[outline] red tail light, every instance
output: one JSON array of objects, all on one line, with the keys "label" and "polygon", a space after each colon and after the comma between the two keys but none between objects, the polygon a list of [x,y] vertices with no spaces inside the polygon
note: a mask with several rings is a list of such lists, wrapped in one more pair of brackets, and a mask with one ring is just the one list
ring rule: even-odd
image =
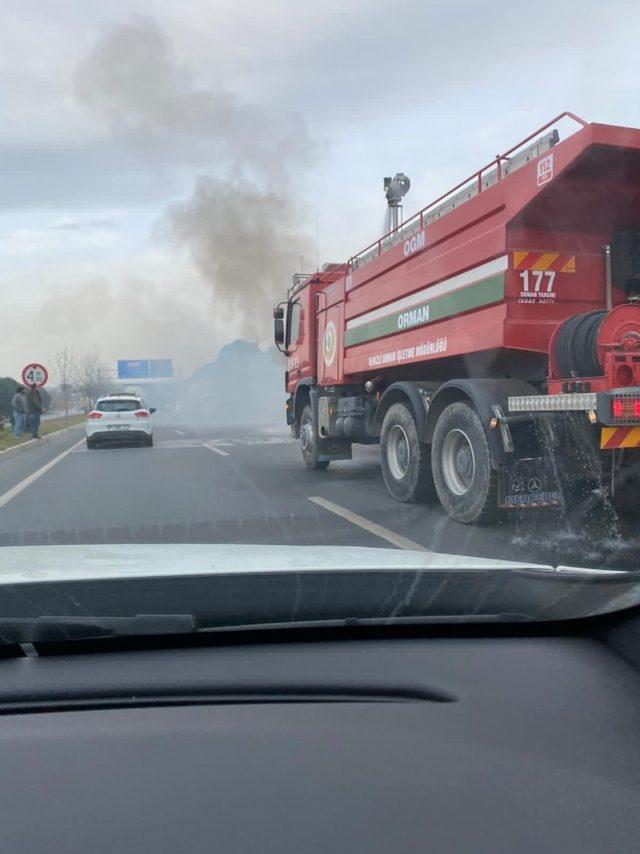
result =
[{"label": "red tail light", "polygon": [[148,418],[149,416],[149,412],[145,410],[139,410],[134,413],[135,417],[138,418]]},{"label": "red tail light", "polygon": [[613,417],[613,422],[623,424],[633,422],[640,419],[640,395],[636,393],[630,393],[626,394],[618,394],[614,395],[611,405],[611,413]]},{"label": "red tail light", "polygon": [[101,412],[93,411],[89,413],[88,418],[92,420],[99,419],[103,417],[103,415]]}]

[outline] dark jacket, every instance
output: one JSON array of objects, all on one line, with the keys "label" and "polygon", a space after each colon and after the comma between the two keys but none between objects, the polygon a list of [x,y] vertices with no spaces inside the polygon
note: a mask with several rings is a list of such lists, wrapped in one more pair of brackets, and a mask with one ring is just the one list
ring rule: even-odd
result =
[{"label": "dark jacket", "polygon": [[44,408],[40,394],[37,389],[31,389],[25,393],[26,403],[26,410],[28,414],[38,414],[42,413]]}]

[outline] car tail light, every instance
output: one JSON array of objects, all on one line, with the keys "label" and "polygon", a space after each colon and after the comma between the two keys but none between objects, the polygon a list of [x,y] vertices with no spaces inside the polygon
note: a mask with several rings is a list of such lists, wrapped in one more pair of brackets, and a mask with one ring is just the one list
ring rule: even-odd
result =
[{"label": "car tail light", "polygon": [[640,421],[640,392],[629,394],[614,394],[611,405],[611,410],[613,423],[627,423],[636,421]]},{"label": "car tail light", "polygon": [[134,413],[135,417],[138,418],[148,418],[149,416],[149,412],[145,410],[139,410]]},{"label": "car tail light", "polygon": [[103,417],[103,415],[101,412],[93,411],[89,413],[88,418],[92,420],[99,419]]}]

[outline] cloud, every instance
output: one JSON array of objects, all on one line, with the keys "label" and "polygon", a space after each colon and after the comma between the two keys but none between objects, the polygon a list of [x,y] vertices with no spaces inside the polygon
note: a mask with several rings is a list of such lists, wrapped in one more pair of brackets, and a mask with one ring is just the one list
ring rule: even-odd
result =
[{"label": "cloud", "polygon": [[75,91],[78,102],[108,122],[116,138],[126,140],[149,161],[160,159],[253,171],[278,177],[281,163],[303,165],[309,162],[310,144],[304,121],[294,114],[263,109],[255,104],[243,101],[223,87],[198,82],[192,70],[175,56],[166,33],[154,18],[134,17],[128,23],[120,25],[107,32],[79,64],[75,76]]},{"label": "cloud", "polygon": [[2,260],[5,265],[9,259],[27,261],[33,267],[33,259],[47,259],[60,262],[61,257],[81,254],[86,255],[88,249],[99,250],[107,250],[114,246],[116,230],[114,226],[96,225],[84,225],[76,223],[60,226],[46,226],[42,228],[14,228],[0,239],[0,250],[4,256]]},{"label": "cloud", "polygon": [[51,230],[62,231],[74,231],[78,232],[82,231],[98,229],[116,229],[118,226],[117,220],[105,218],[104,219],[84,220],[84,221],[68,217],[62,218],[46,227]]},{"label": "cloud", "polygon": [[20,210],[69,209],[73,207],[80,211],[88,211],[96,208],[130,206],[153,203],[160,206],[169,198],[182,190],[185,181],[191,178],[191,171],[186,175],[159,162],[141,162],[128,147],[115,138],[97,140],[77,140],[62,144],[32,141],[28,144],[13,146],[6,141],[0,143],[0,174],[3,190],[0,196],[0,210]]},{"label": "cloud", "polygon": [[[157,252],[132,257],[119,264],[54,265],[4,280],[2,311],[19,333],[0,336],[0,363],[5,371],[17,373],[26,362],[37,359],[51,365],[55,352],[65,346],[81,351],[96,352],[107,365],[113,369],[118,358],[172,358],[185,375],[212,358],[226,339],[226,330],[216,311],[210,292],[190,266],[187,258]],[[25,290],[35,277],[40,283],[39,292],[25,296]]]},{"label": "cloud", "polygon": [[262,338],[269,333],[271,306],[285,288],[300,256],[311,251],[300,222],[302,214],[294,201],[294,180],[313,160],[313,149],[302,120],[292,115],[269,115],[255,105],[247,104],[221,88],[205,87],[196,83],[189,68],[177,62],[164,32],[155,21],[140,17],[107,33],[78,66],[77,89],[79,100],[107,119],[116,138],[125,139],[140,151],[177,146],[200,157],[203,145],[215,153],[214,175],[198,179],[191,198],[170,205],[157,232],[178,247],[186,247],[215,297],[218,313],[228,319],[237,334]]}]

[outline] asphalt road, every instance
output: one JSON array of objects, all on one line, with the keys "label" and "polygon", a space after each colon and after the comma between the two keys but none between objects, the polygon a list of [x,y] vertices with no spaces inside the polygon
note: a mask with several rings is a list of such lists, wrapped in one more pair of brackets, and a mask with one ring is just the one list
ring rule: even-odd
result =
[{"label": "asphalt road", "polygon": [[87,451],[82,428],[76,428],[16,453],[0,455],[0,545],[153,542],[192,542],[344,545],[426,549],[432,551],[546,563],[638,569],[640,524],[637,514],[613,524],[592,519],[573,524],[556,512],[511,513],[495,527],[464,526],[450,520],[438,505],[404,505],[394,502],[387,493],[380,472],[377,447],[355,447],[353,461],[333,463],[326,472],[308,472],[302,464],[298,446],[284,429],[156,427],[154,448],[123,447]]}]

